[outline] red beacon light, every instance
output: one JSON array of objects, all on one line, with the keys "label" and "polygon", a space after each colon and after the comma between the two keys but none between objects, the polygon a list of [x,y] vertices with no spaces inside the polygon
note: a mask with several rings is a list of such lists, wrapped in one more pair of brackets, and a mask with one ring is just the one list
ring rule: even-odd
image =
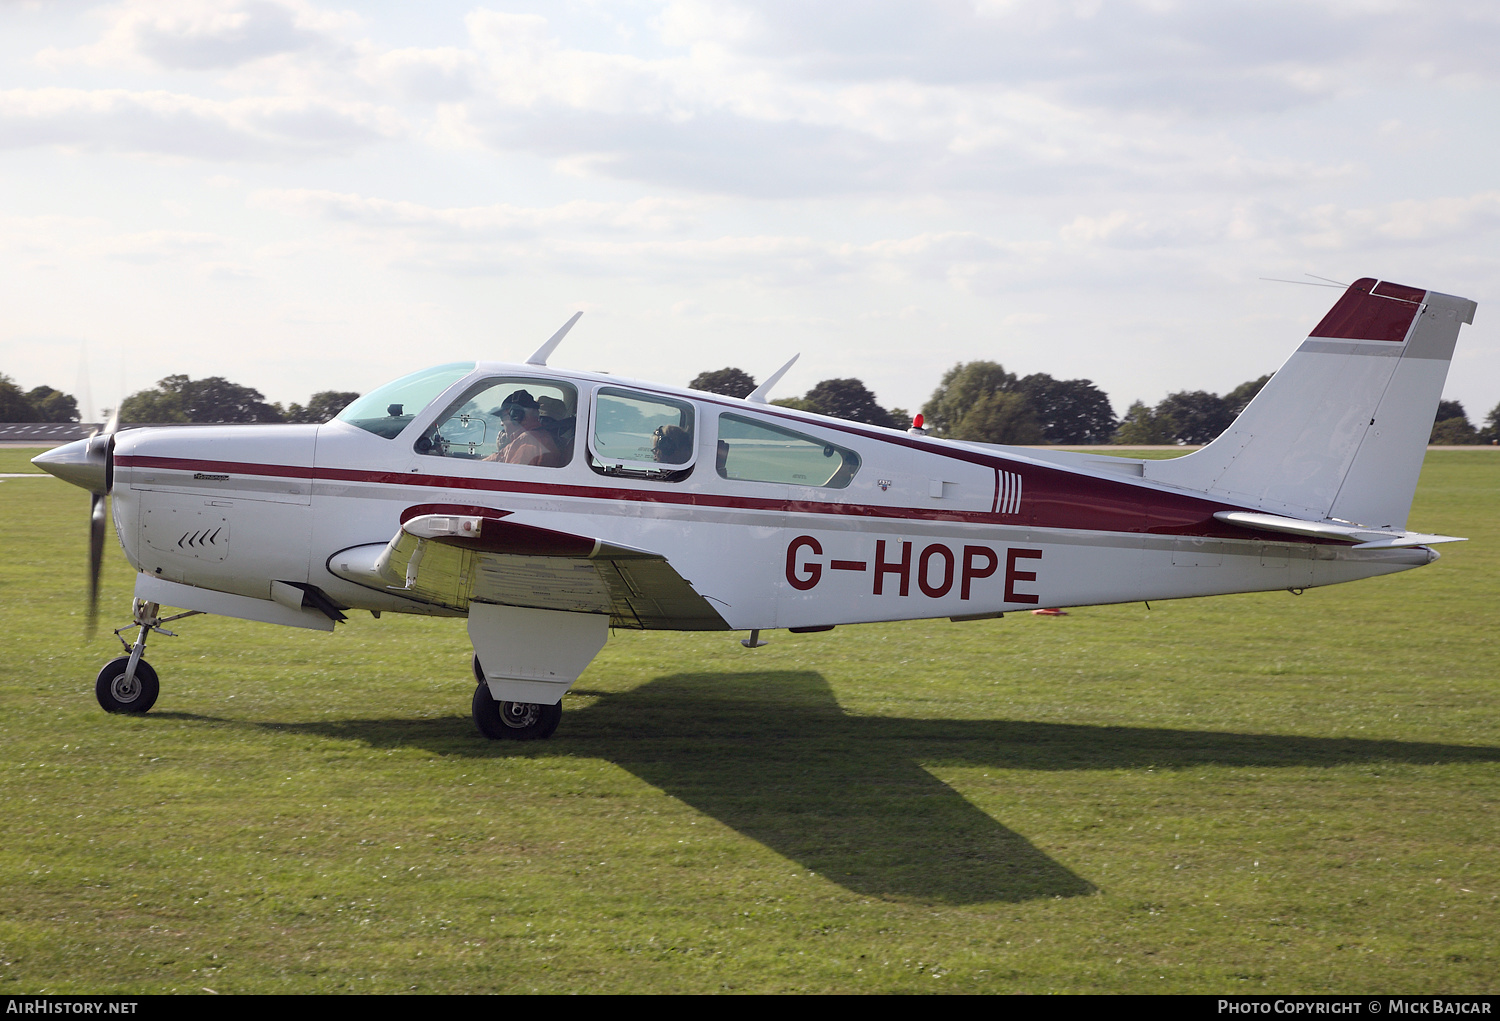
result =
[{"label": "red beacon light", "polygon": [[926,430],[924,427],[924,417],[921,413],[917,413],[913,418],[911,427],[906,431],[910,434],[917,435],[926,435]]}]

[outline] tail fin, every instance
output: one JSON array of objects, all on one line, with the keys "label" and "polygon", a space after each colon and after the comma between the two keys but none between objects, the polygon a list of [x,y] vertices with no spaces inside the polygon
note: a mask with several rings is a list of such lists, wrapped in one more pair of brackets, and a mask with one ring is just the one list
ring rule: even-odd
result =
[{"label": "tail fin", "polygon": [[1223,434],[1201,450],[1177,459],[1146,462],[1144,477],[1256,505],[1265,510],[1302,518],[1338,520],[1385,528],[1404,528],[1460,325],[1472,323],[1476,303],[1467,299],[1366,278],[1353,283],[1306,340]]}]

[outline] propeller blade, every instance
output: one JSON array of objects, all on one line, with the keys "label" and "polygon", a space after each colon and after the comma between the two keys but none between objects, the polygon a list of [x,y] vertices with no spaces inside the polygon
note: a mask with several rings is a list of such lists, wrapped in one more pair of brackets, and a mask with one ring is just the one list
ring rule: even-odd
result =
[{"label": "propeller blade", "polygon": [[88,572],[89,579],[87,623],[87,635],[92,638],[97,628],[99,586],[104,548],[105,526],[105,504],[106,498],[104,494],[91,494],[89,563]]},{"label": "propeller blade", "polygon": [[52,475],[91,491],[89,538],[90,545],[88,574],[89,584],[87,621],[87,634],[92,637],[96,629],[99,585],[103,558],[106,521],[106,500],[113,483],[113,449],[120,418],[117,409],[102,427],[97,429],[87,438],[71,442],[32,458],[32,463]]}]

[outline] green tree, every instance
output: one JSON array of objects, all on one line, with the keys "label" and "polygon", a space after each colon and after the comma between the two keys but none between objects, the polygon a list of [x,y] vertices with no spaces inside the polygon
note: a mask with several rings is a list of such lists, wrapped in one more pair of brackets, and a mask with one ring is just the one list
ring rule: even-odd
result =
[{"label": "green tree", "polygon": [[1435,422],[1441,422],[1457,418],[1467,419],[1466,411],[1460,401],[1452,400],[1440,400],[1435,415]]},{"label": "green tree", "polygon": [[728,367],[723,369],[701,373],[688,384],[690,389],[729,396],[742,399],[748,397],[755,389],[757,384],[754,378],[739,368]]},{"label": "green tree", "polygon": [[1255,380],[1249,381],[1241,384],[1225,394],[1223,400],[1232,414],[1238,416],[1251,401],[1264,387],[1272,377],[1273,373],[1264,375]]},{"label": "green tree", "polygon": [[289,423],[321,424],[331,420],[348,405],[361,395],[355,392],[323,391],[313,394],[307,407],[294,403],[284,410],[278,405],[272,405],[282,416],[282,420]]},{"label": "green tree", "polygon": [[184,406],[182,391],[190,381],[186,375],[172,375],[161,380],[156,388],[140,391],[126,397],[121,403],[119,410],[120,421],[130,423],[169,423],[190,421]]},{"label": "green tree", "polygon": [[0,373],[0,422],[25,422],[34,421],[35,411],[26,395],[14,381],[7,375]]},{"label": "green tree", "polygon": [[977,361],[957,364],[945,373],[932,395],[922,408],[926,426],[936,435],[943,436],[952,434],[958,423],[984,399],[993,394],[1008,392],[1015,388],[1018,378],[995,362]]},{"label": "green tree", "polygon": [[39,386],[30,391],[26,395],[37,415],[37,421],[53,423],[78,422],[80,417],[76,399],[72,396],[56,390],[48,386]]},{"label": "green tree", "polygon": [[1429,438],[1429,445],[1458,445],[1477,444],[1481,442],[1479,434],[1465,416],[1464,418],[1450,418],[1435,423]]},{"label": "green tree", "polygon": [[1043,428],[1025,396],[1017,392],[993,392],[980,398],[949,433],[953,439],[1012,445],[1042,443],[1044,436]]},{"label": "green tree", "polygon": [[1021,378],[1015,385],[1015,391],[1024,395],[1043,431],[1043,442],[1055,444],[1096,444],[1109,442],[1118,424],[1107,396],[1088,379],[1058,380],[1046,374],[1038,373]]},{"label": "green tree", "polygon": [[1150,446],[1171,444],[1175,442],[1173,426],[1169,420],[1158,417],[1152,408],[1141,401],[1136,401],[1130,406],[1115,434],[1114,443],[1136,446]]},{"label": "green tree", "polygon": [[1480,441],[1491,443],[1500,442],[1500,404],[1497,404],[1485,418],[1485,427],[1479,434]]},{"label": "green tree", "polygon": [[876,403],[873,393],[860,380],[853,378],[823,380],[815,385],[804,397],[816,413],[836,418],[882,427],[890,428],[895,426],[890,413]]},{"label": "green tree", "polygon": [[138,423],[153,422],[239,423],[278,422],[283,418],[276,408],[266,403],[258,390],[233,383],[222,377],[209,377],[195,381],[184,375],[178,374],[163,378],[155,388],[130,395],[121,404],[120,413],[122,421]]},{"label": "green tree", "polygon": [[1480,436],[1469,421],[1461,402],[1444,400],[1439,402],[1433,427],[1429,439],[1429,444],[1451,445],[1474,444],[1480,442]]},{"label": "green tree", "polygon": [[1223,398],[1205,391],[1183,391],[1168,395],[1155,409],[1156,416],[1171,421],[1174,439],[1187,444],[1207,444],[1228,428],[1235,416]]}]

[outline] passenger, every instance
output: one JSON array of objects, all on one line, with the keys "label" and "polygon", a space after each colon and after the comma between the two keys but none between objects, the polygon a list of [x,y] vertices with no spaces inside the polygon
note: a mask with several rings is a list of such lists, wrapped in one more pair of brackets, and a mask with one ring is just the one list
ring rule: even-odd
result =
[{"label": "passenger", "polygon": [[653,433],[653,460],[659,463],[672,464],[681,464],[690,460],[692,449],[692,438],[688,431],[677,425],[659,426]]},{"label": "passenger", "polygon": [[566,465],[571,459],[574,444],[576,428],[576,415],[567,402],[567,390],[563,399],[547,396],[543,396],[538,399],[540,423],[554,438],[560,454],[560,465]]},{"label": "passenger", "polygon": [[558,468],[562,461],[556,440],[542,425],[538,413],[539,404],[525,389],[514,392],[503,401],[499,409],[492,413],[501,419],[503,431],[497,442],[497,451],[483,460]]}]

